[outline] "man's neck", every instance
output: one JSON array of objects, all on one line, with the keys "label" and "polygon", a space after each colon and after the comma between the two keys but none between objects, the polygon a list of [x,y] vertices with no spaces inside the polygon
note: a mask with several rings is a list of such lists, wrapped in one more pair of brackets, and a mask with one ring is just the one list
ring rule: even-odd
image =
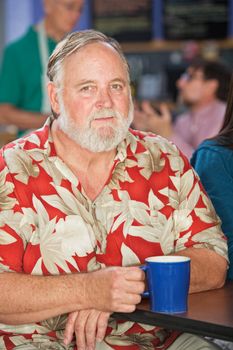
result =
[{"label": "man's neck", "polygon": [[90,200],[94,201],[102,191],[108,180],[111,173],[113,167],[113,163],[116,153],[116,149],[111,150],[111,151],[95,153],[83,148],[75,142],[69,138],[65,133],[58,129],[56,121],[52,125],[52,134],[56,151],[59,158],[70,168],[73,173],[78,179],[86,195]]},{"label": "man's neck", "polygon": [[66,33],[60,31],[56,28],[53,26],[52,21],[50,21],[49,17],[45,17],[44,21],[44,25],[45,31],[47,36],[57,42],[58,42],[63,39],[66,34]]},{"label": "man's neck", "polygon": [[198,112],[203,109],[207,107],[213,103],[218,99],[214,98],[207,98],[207,99],[200,101],[199,102],[192,105],[190,107],[191,112],[194,113]]},{"label": "man's neck", "polygon": [[101,169],[108,169],[112,167],[113,161],[116,155],[116,149],[108,151],[102,152],[92,152],[82,147],[72,140],[62,131],[58,127],[55,121],[52,126],[52,134],[57,154],[64,162],[73,167],[75,167],[77,171],[88,172],[94,169],[97,171]]}]

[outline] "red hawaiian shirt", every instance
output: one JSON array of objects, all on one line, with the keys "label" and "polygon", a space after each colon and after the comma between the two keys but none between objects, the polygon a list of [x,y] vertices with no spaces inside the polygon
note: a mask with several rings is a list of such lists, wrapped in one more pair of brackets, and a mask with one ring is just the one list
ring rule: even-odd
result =
[{"label": "red hawaiian shirt", "polygon": [[[49,119],[43,128],[3,148],[0,157],[0,272],[9,271],[40,275],[54,275],[79,271],[86,272],[109,266],[126,266],[143,264],[146,257],[157,255],[166,255],[191,247],[199,248],[204,247],[213,250],[227,259],[227,248],[226,241],[220,229],[219,220],[197,177],[186,158],[181,154],[173,144],[158,136],[129,130],[126,138],[118,147],[111,174],[101,193],[94,201],[88,199],[78,179],[61,159],[57,157],[50,130],[51,121]],[[63,332],[67,316],[63,315],[42,322],[16,326],[0,324],[0,349],[76,349],[75,341],[68,347],[63,346]],[[110,319],[106,336],[101,345],[101,350],[122,349],[165,349],[177,338],[178,333],[157,327]]]}]

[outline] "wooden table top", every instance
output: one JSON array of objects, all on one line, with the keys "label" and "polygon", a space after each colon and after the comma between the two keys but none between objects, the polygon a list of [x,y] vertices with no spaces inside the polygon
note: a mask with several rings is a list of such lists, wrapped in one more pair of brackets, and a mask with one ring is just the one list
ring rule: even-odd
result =
[{"label": "wooden table top", "polygon": [[202,335],[233,341],[233,281],[231,282],[227,282],[223,288],[189,295],[188,312],[179,314],[164,314],[150,311],[149,306],[149,300],[144,298],[140,304],[139,304],[135,312],[126,314],[122,313],[115,313],[114,317],[118,319],[125,319],[137,322],[159,326],[170,329],[183,330],[181,331]]}]

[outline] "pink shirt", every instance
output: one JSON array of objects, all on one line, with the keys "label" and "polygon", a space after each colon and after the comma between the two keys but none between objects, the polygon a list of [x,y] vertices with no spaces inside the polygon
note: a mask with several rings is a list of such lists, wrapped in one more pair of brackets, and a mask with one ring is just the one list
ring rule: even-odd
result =
[{"label": "pink shirt", "polygon": [[226,107],[226,103],[216,100],[205,107],[195,112],[191,112],[185,113],[178,117],[174,125],[174,132],[170,140],[190,159],[193,152],[201,142],[205,139],[213,136],[217,134],[220,129],[222,125]]}]

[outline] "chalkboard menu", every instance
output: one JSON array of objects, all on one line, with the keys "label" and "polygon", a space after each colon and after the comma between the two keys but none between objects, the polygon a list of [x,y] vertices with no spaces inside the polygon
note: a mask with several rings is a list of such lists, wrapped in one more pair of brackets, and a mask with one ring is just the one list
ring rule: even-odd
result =
[{"label": "chalkboard menu", "polygon": [[92,0],[93,28],[113,37],[119,41],[139,41],[150,40],[152,37],[152,0],[142,0],[138,1],[134,0]]},{"label": "chalkboard menu", "polygon": [[228,13],[229,7],[228,0],[163,0],[164,38],[168,40],[178,40],[195,39],[199,40],[204,39],[219,39],[227,37],[228,27]]}]

